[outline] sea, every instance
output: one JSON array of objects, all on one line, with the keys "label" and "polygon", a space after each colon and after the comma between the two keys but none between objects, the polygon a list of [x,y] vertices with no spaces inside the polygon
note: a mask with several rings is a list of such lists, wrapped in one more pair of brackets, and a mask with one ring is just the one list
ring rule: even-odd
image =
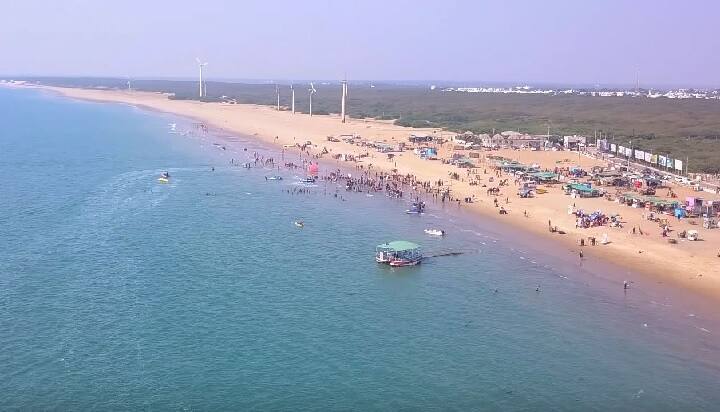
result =
[{"label": "sea", "polygon": [[[712,303],[673,287],[588,258],[584,267],[576,255],[497,223],[431,201],[424,216],[407,215],[408,199],[389,199],[381,193],[351,193],[333,182],[302,183],[303,171],[254,165],[248,169],[237,165],[258,153],[281,162],[297,161],[297,155],[264,146],[250,137],[219,131],[204,132],[195,121],[127,105],[77,101],[39,90],[0,87],[0,410],[400,410],[709,411],[720,406],[720,324]],[[428,257],[420,266],[394,269],[374,262],[375,246],[391,240],[408,240],[421,244]],[[443,228],[448,234],[441,239],[424,234],[426,228]],[[167,185],[156,180],[164,170],[172,175]],[[336,167],[321,163],[321,174]],[[630,279],[631,289],[623,290],[622,281]],[[277,174],[284,180],[265,180]]]}]

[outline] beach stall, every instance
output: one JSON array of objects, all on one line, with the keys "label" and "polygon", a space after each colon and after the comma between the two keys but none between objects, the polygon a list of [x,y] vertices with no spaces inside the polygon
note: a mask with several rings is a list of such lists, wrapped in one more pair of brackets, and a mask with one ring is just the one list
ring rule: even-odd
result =
[{"label": "beach stall", "polygon": [[599,197],[602,196],[602,192],[598,189],[594,188],[593,189],[589,183],[571,183],[564,186],[563,185],[563,189],[567,195],[575,196],[583,198]]},{"label": "beach stall", "polygon": [[569,176],[578,177],[582,177],[586,175],[586,173],[583,169],[578,166],[572,166],[568,168],[568,174]]},{"label": "beach stall", "polygon": [[377,150],[382,153],[385,153],[392,152],[394,148],[394,146],[383,142],[376,142],[374,145]]},{"label": "beach stall", "polygon": [[409,142],[414,143],[425,143],[433,141],[433,137],[432,135],[424,134],[411,134],[408,139]]},{"label": "beach stall", "polygon": [[452,160],[452,163],[458,167],[463,168],[472,168],[476,167],[476,166],[473,160],[467,157],[461,157]]},{"label": "beach stall", "polygon": [[556,183],[558,180],[558,174],[551,172],[536,172],[534,173],[530,173],[530,178],[538,182],[543,183]]},{"label": "beach stall", "polygon": [[436,160],[438,155],[437,153],[437,149],[433,147],[422,147],[414,149],[414,153],[418,155],[421,158],[427,160]]}]

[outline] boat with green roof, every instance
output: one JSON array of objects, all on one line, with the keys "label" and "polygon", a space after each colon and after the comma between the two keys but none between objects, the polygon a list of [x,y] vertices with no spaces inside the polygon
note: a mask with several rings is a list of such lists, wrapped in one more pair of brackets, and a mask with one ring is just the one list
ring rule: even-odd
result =
[{"label": "boat with green roof", "polygon": [[407,241],[394,241],[376,246],[376,261],[379,263],[387,264],[394,267],[411,266],[419,264],[423,258],[421,247],[415,243]]}]

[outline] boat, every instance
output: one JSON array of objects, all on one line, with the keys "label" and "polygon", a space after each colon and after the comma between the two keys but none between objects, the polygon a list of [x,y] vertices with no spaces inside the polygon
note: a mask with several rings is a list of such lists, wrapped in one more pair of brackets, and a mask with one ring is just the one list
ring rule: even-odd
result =
[{"label": "boat", "polygon": [[404,241],[394,241],[376,246],[376,254],[375,258],[377,263],[387,264],[394,267],[411,266],[419,264],[422,261],[423,257],[420,246],[412,242]]},{"label": "boat", "polygon": [[414,266],[420,263],[422,259],[422,257],[417,257],[419,258],[399,258],[393,259],[388,263],[392,267],[399,267]]},{"label": "boat", "polygon": [[275,181],[283,180],[282,176],[269,176],[271,177],[266,177],[266,180]]},{"label": "boat", "polygon": [[445,235],[445,231],[444,230],[436,229],[425,229],[424,232],[429,235],[438,236],[443,236]]},{"label": "boat", "polygon": [[316,183],[315,182],[315,179],[313,177],[309,176],[301,180],[301,183],[312,184]]},{"label": "boat", "polygon": [[302,228],[304,227],[304,223],[301,219],[300,221],[295,221],[294,224],[296,227]]},{"label": "boat", "polygon": [[157,180],[161,183],[168,183],[170,177],[169,172],[165,171],[166,172],[162,172],[160,176]]},{"label": "boat", "polygon": [[416,201],[411,204],[410,209],[406,210],[406,214],[420,214],[424,213],[425,206],[425,202]]}]

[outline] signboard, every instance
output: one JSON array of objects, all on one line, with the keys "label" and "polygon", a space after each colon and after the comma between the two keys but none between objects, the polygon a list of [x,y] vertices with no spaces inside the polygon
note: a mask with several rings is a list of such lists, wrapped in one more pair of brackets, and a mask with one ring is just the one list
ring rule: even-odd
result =
[{"label": "signboard", "polygon": [[676,159],[675,162],[674,167],[675,165],[675,169],[682,172],[683,168],[683,162],[680,160]]},{"label": "signboard", "polygon": [[652,163],[652,159],[653,155],[651,153],[647,152],[645,152],[645,159],[643,159],[647,162]]},{"label": "signboard", "polygon": [[635,150],[635,158],[639,160],[644,160],[644,152],[639,150]]},{"label": "signboard", "polygon": [[667,163],[667,158],[665,156],[661,155],[659,157],[659,162],[658,164],[663,167],[665,167]]},{"label": "signboard", "polygon": [[650,163],[654,164],[658,164],[658,155],[652,155],[651,158]]},{"label": "signboard", "polygon": [[615,144],[610,144],[610,151],[614,153],[617,152],[617,145]]}]

